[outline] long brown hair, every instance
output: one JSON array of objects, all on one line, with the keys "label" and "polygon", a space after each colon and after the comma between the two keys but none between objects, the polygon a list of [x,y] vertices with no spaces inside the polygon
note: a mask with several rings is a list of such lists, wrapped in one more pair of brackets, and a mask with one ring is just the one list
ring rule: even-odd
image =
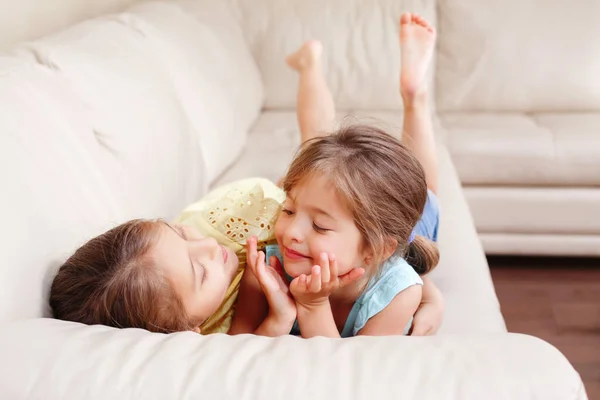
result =
[{"label": "long brown hair", "polygon": [[422,215],[427,197],[427,185],[424,171],[420,163],[402,143],[379,128],[363,125],[350,125],[329,136],[317,137],[306,142],[300,152],[293,161],[283,181],[283,187],[286,192],[290,191],[304,179],[313,174],[323,174],[329,178],[338,195],[352,214],[356,225],[362,236],[364,243],[375,255],[375,263],[380,266],[391,238],[397,242],[396,254],[405,258],[419,274],[426,274],[436,266],[439,260],[439,252],[435,243],[422,236],[416,236],[412,243],[408,243],[410,234]]},{"label": "long brown hair", "polygon": [[50,292],[50,304],[55,318],[88,324],[101,324],[121,328],[140,328],[155,332],[167,333],[194,329],[198,325],[189,319],[181,301],[172,288],[169,282],[155,266],[147,253],[159,234],[160,221],[132,220],[114,228],[101,235],[90,240],[76,251],[60,268],[52,284]]}]

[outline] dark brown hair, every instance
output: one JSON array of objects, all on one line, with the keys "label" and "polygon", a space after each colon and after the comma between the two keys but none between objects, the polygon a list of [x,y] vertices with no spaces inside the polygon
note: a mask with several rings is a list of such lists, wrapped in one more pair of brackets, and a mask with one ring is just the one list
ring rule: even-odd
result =
[{"label": "dark brown hair", "polygon": [[[300,152],[293,161],[283,181],[283,187],[286,192],[290,191],[304,179],[314,174],[322,174],[330,179],[338,194],[352,214],[356,225],[362,235],[364,243],[374,254],[376,264],[380,266],[390,240],[394,238],[398,245],[395,253],[405,258],[419,274],[426,274],[436,266],[439,260],[439,252],[435,243],[422,236],[416,236],[412,243],[408,243],[410,234],[422,215],[427,197],[427,186],[424,170],[418,161],[400,141],[378,128],[364,125],[351,125],[341,129],[333,135],[314,138],[306,142]],[[368,271],[373,274],[377,271]]]},{"label": "dark brown hair", "polygon": [[76,251],[60,268],[52,284],[50,292],[50,304],[55,318],[88,324],[101,324],[121,328],[140,328],[155,332],[167,333],[194,329],[197,325],[187,317],[182,303],[168,281],[146,254],[159,234],[160,221],[132,220],[114,228],[101,235],[90,240]]}]

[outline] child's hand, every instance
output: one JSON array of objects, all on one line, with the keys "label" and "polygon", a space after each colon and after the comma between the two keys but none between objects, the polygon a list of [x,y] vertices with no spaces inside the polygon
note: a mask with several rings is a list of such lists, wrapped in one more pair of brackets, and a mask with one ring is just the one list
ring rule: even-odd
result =
[{"label": "child's hand", "polygon": [[293,323],[297,314],[294,300],[290,296],[289,289],[282,275],[283,270],[276,256],[271,257],[271,265],[265,265],[265,255],[263,251],[257,252],[257,239],[253,237],[247,241],[247,264],[251,271],[257,279],[267,299],[269,306],[269,312],[272,317],[283,322],[289,322]]},{"label": "child's hand", "polygon": [[433,335],[437,332],[441,325],[443,320],[443,313],[444,311],[443,302],[425,302],[420,305],[415,314],[414,317],[410,335],[413,336],[426,336]]},{"label": "child's hand", "polygon": [[316,265],[312,267],[310,276],[303,274],[295,278],[290,285],[290,290],[297,304],[307,308],[320,306],[327,303],[331,294],[335,291],[355,281],[364,274],[364,268],[355,268],[342,276],[338,276],[338,268],[337,261],[334,255],[328,255],[322,252],[320,261],[320,265]]}]

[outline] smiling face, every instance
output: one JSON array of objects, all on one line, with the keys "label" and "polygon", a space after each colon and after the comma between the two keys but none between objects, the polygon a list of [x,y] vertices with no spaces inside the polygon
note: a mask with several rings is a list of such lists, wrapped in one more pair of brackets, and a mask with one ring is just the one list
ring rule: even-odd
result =
[{"label": "smiling face", "polygon": [[285,271],[294,278],[302,274],[309,274],[312,266],[319,264],[320,254],[324,252],[329,254],[333,253],[337,258],[340,276],[354,268],[364,266],[366,262],[367,255],[363,250],[362,238],[350,212],[343,206],[330,181],[321,175],[314,175],[303,180],[290,191],[283,205],[282,211],[275,228],[275,235],[283,256]]},{"label": "smiling face", "polygon": [[223,246],[219,245],[215,239],[208,237],[202,237],[196,229],[190,226],[161,224],[159,235],[155,243],[148,252],[157,268],[161,270],[170,282],[173,289],[181,300],[190,319],[196,321],[204,321],[216,311],[223,300],[238,267],[238,259],[233,251]]}]

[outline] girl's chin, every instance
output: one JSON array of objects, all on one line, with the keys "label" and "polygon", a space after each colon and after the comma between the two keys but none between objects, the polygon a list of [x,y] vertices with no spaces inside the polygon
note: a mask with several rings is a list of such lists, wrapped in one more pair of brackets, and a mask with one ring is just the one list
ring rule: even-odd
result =
[{"label": "girl's chin", "polygon": [[287,275],[292,278],[295,278],[303,274],[308,275],[311,273],[312,264],[308,261],[298,262],[298,260],[287,260],[284,256],[284,270]]}]

